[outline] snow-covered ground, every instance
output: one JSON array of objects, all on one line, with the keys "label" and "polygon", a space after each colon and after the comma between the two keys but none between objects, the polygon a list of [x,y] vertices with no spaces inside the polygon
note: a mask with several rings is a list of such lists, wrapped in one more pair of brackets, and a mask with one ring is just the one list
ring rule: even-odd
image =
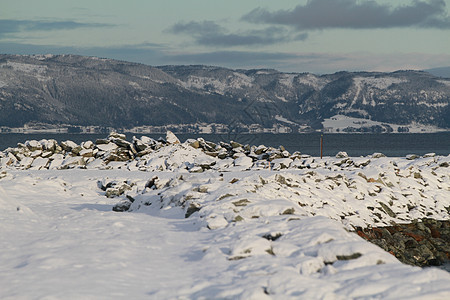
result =
[{"label": "snow-covered ground", "polygon": [[[81,169],[24,169],[21,163],[0,165],[0,299],[310,299],[450,299],[450,273],[436,268],[420,268],[401,264],[395,257],[351,232],[353,227],[406,222],[423,216],[449,220],[450,194],[449,156],[428,155],[420,158],[388,158],[376,154],[370,157],[348,158],[344,153],[322,159],[307,157],[297,159],[283,158],[272,160],[269,170],[261,161],[255,161],[244,155],[223,159],[214,158],[186,144],[172,144],[143,156],[136,162],[111,162],[109,166],[95,160]],[[114,212],[112,207],[125,207],[124,212]]]},{"label": "snow-covered ground", "polygon": [[413,133],[430,133],[446,131],[445,129],[439,128],[435,126],[413,123],[406,125],[402,125],[396,124],[386,123],[375,121],[368,119],[350,117],[343,115],[336,115],[332,117],[324,119],[322,124],[326,132],[333,133],[345,133],[345,129],[350,127],[358,129],[366,127],[377,126],[382,126],[386,125],[390,126],[393,130],[393,132],[399,132],[399,128],[408,128],[408,132]]}]

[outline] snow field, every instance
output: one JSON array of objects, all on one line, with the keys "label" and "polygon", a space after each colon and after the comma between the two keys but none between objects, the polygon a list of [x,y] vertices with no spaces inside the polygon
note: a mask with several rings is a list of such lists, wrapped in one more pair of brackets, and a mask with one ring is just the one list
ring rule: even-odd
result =
[{"label": "snow field", "polygon": [[[120,299],[125,297],[136,299],[424,299],[447,299],[450,295],[450,273],[434,268],[422,269],[401,264],[394,256],[365,241],[349,230],[356,226],[379,225],[407,221],[424,216],[448,220],[446,208],[450,206],[450,192],[448,167],[449,157],[434,156],[412,160],[382,157],[376,158],[353,158],[352,168],[327,163],[313,169],[268,171],[264,170],[241,171],[231,162],[228,171],[211,170],[200,173],[190,173],[184,169],[177,171],[131,172],[127,169],[17,170],[5,169],[0,180],[0,198],[2,226],[0,234],[0,299]],[[112,183],[119,185],[125,182],[131,187],[118,197],[108,198],[100,187]],[[174,166],[191,159],[188,153],[171,152],[170,156]],[[113,205],[133,199],[129,212],[112,212]],[[326,158],[330,162],[340,163],[347,158]],[[381,201],[396,215],[391,217],[384,209]],[[167,168],[167,158],[159,157]],[[197,160],[205,158],[197,153]]]},{"label": "snow field", "polygon": [[[349,157],[343,152],[321,159],[262,146],[248,148],[235,144],[230,152],[199,139],[201,147],[194,149],[193,140],[180,145],[175,136],[170,136],[171,143],[152,148],[146,146],[157,142],[143,137],[132,146],[115,135],[101,143],[86,142],[79,146],[68,141],[61,145],[78,151],[48,152],[56,145],[51,141],[27,141],[23,147],[0,153],[0,162],[0,299],[9,299],[215,299],[450,299],[450,273],[436,268],[420,268],[401,264],[395,257],[361,238],[353,232],[358,227],[382,226],[408,222],[425,217],[448,221],[450,205],[450,156],[425,155],[421,157],[391,158],[376,153],[366,157]],[[112,162],[109,158],[125,154],[125,145],[129,152],[139,146],[143,149],[132,159]],[[212,150],[217,151],[213,156],[206,154]]]}]

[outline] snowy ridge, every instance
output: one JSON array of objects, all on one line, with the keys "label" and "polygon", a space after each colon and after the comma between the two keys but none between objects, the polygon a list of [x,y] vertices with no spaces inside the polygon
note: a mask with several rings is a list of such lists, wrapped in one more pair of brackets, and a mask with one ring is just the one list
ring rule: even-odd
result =
[{"label": "snowy ridge", "polygon": [[37,73],[41,73],[45,72],[48,68],[48,67],[44,65],[40,65],[32,64],[22,63],[7,61],[6,66],[11,67],[15,70],[16,70],[28,73],[32,73],[36,72]]},{"label": "snowy ridge", "polygon": [[186,88],[194,88],[204,90],[210,90],[212,87],[212,91],[222,95],[228,90],[233,89],[242,89],[247,88],[252,86],[253,79],[241,73],[233,72],[233,75],[228,76],[225,81],[209,77],[205,77],[190,75],[186,82],[182,82],[182,85]]},{"label": "snowy ridge", "polygon": [[128,142],[119,134],[112,134],[108,139],[78,144],[68,141],[57,145],[53,140],[27,141],[21,146],[0,152],[0,216],[2,220],[0,237],[0,282],[10,282],[0,288],[0,298],[96,298],[107,295],[111,298],[206,299],[447,299],[450,295],[450,274],[436,268],[420,268],[401,264],[394,256],[361,238],[353,231],[358,227],[390,225],[424,217],[449,220],[450,200],[450,156],[425,155],[400,158],[385,157],[380,153],[365,157],[348,157],[344,152],[322,159],[262,146],[241,145],[235,142],[215,144],[199,139],[180,143],[173,134],[168,134],[165,142],[144,137]]},{"label": "snowy ridge", "polygon": [[302,84],[311,86],[312,87],[316,90],[320,90],[324,87],[325,87],[328,82],[329,84],[329,80],[325,79],[326,78],[321,78],[315,75],[311,74],[306,74],[306,75],[298,77],[298,82]]},{"label": "snowy ridge", "polygon": [[[340,72],[320,76],[306,73],[285,73],[274,70],[235,70],[209,66],[165,66],[153,67],[134,63],[71,55],[38,56],[0,55],[0,99],[3,104],[0,114],[0,127],[21,128],[32,123],[66,124],[70,122],[71,126],[89,126],[108,127],[114,124],[116,131],[133,124],[137,127],[146,126],[166,126],[169,119],[178,124],[215,123],[250,126],[260,119],[260,123],[269,128],[276,124],[275,115],[287,116],[295,124],[286,124],[292,132],[304,131],[300,124],[314,130],[320,130],[320,122],[335,115],[345,115],[353,117],[364,116],[380,122],[404,124],[415,122],[446,129],[450,128],[446,110],[450,101],[450,87],[448,80],[420,71],[399,71],[391,73],[369,72]],[[29,118],[18,118],[25,113]],[[227,120],[233,120],[234,124],[227,124]]]},{"label": "snowy ridge", "polygon": [[382,89],[386,89],[392,85],[395,84],[404,83],[408,81],[405,79],[393,77],[355,77],[354,79],[353,77],[354,83],[359,89],[361,86],[365,86],[371,88]]},{"label": "snowy ridge", "polygon": [[282,74],[284,75],[280,78],[279,83],[284,85],[289,88],[293,88],[294,80],[298,75],[296,74]]}]

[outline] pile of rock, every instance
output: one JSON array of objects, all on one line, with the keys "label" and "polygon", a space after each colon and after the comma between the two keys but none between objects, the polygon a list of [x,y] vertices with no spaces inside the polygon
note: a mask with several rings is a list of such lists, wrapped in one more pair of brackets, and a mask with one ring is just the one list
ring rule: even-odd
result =
[{"label": "pile of rock", "polygon": [[389,252],[404,263],[419,266],[438,266],[450,261],[450,220],[437,220],[428,218],[424,218],[420,220],[415,220],[409,224],[397,224],[387,227],[357,228],[358,235]]},{"label": "pile of rock", "polygon": [[[48,140],[44,139],[39,141],[33,140],[20,143],[14,148],[9,148],[0,153],[0,167],[14,167],[20,169],[60,169],[83,168],[90,164],[94,167],[101,165],[107,165],[111,162],[125,162],[143,156],[170,143],[166,140],[161,139],[157,141],[144,136],[139,139],[133,138],[133,142],[127,142],[125,134],[111,133],[107,139],[99,139],[94,142],[90,141],[83,142],[79,145],[70,140],[59,143],[53,139]],[[167,133],[170,139],[171,134]]]},{"label": "pile of rock", "polygon": [[[203,172],[210,169],[218,171],[235,171],[269,169],[274,170],[288,169],[345,168],[361,168],[367,166],[375,159],[385,157],[380,153],[375,153],[370,156],[358,158],[351,158],[344,152],[339,152],[335,158],[319,159],[298,152],[290,153],[282,146],[274,147],[243,145],[235,141],[215,143],[206,141],[202,138],[188,140],[184,143],[180,143],[179,139],[169,130],[165,139],[161,138],[157,140],[144,136],[139,138],[133,137],[131,142],[127,141],[125,134],[111,133],[108,138],[84,142],[79,145],[70,140],[59,143],[55,140],[28,141],[13,148],[9,148],[0,153],[0,168],[31,169],[64,169],[79,168],[114,169],[124,168],[129,170],[152,171],[187,171],[193,173]],[[406,158],[411,161],[420,157],[411,155]],[[423,157],[434,157],[433,153]]]}]

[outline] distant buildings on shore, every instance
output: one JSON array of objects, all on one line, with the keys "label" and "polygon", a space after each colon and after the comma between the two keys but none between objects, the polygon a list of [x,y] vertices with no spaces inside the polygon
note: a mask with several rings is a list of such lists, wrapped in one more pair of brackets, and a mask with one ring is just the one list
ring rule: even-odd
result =
[{"label": "distant buildings on shore", "polygon": [[258,124],[252,124],[248,125],[242,124],[235,124],[231,125],[214,123],[210,124],[203,123],[193,124],[175,124],[159,126],[141,126],[130,128],[119,128],[99,126],[76,126],[64,124],[59,125],[40,123],[32,123],[24,126],[15,128],[0,126],[0,133],[19,133],[23,134],[44,133],[54,134],[65,133],[80,133],[93,134],[98,133],[100,134],[114,131],[126,133],[155,134],[165,133],[169,130],[175,133],[210,134],[223,134],[233,132],[242,134],[265,133],[274,133],[272,134],[299,132],[313,131],[310,127],[304,126],[294,128],[277,123],[269,128],[264,127]]}]

